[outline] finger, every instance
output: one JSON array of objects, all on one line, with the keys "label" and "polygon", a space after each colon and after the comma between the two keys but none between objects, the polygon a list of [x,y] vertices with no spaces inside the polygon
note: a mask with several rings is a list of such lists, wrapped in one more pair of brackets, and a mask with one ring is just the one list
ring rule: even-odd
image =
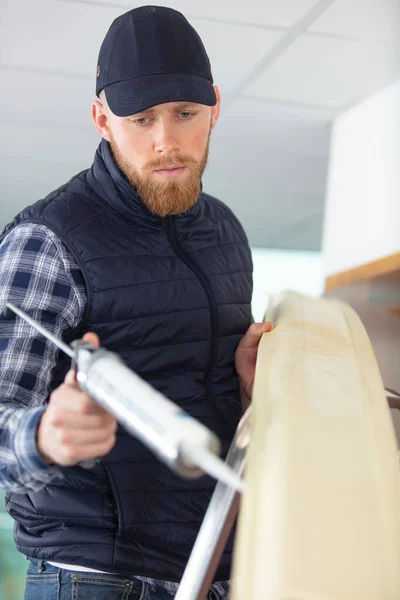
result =
[{"label": "finger", "polygon": [[63,382],[78,389],[78,384],[76,380],[76,374],[75,369],[70,369],[67,373]]},{"label": "finger", "polygon": [[67,459],[73,464],[79,461],[83,460],[87,460],[93,458],[97,458],[108,454],[114,445],[116,440],[115,436],[111,436],[108,440],[95,444],[81,446],[78,448],[70,449],[67,453]]},{"label": "finger", "polygon": [[51,421],[51,425],[67,430],[80,430],[87,431],[97,429],[102,429],[110,427],[117,429],[118,424],[114,417],[111,414],[104,411],[102,414],[91,414],[82,416],[82,414],[70,411],[62,410],[53,415]]},{"label": "finger", "polygon": [[246,333],[241,340],[239,345],[243,349],[248,349],[258,345],[261,337],[264,333],[269,332],[272,328],[272,324],[269,322],[264,322],[262,323],[253,323],[249,328]]},{"label": "finger", "polygon": [[88,332],[84,334],[83,339],[84,340],[90,342],[95,348],[99,348],[100,346],[100,342],[99,338],[97,334],[93,332]]},{"label": "finger", "polygon": [[[88,332],[84,334],[82,339],[89,342],[96,348],[100,348],[100,343],[98,335],[93,332]],[[76,374],[75,369],[71,369],[65,376],[64,382],[76,388],[79,388],[78,384],[76,380]]]},{"label": "finger", "polygon": [[83,430],[81,429],[63,429],[58,436],[60,443],[66,446],[89,446],[95,444],[105,443],[109,438],[115,434],[116,430],[116,426],[110,425],[107,427]]},{"label": "finger", "polygon": [[69,385],[64,383],[51,394],[51,404],[58,410],[64,410],[68,412],[78,413],[82,415],[101,415],[107,412],[104,409],[93,401],[92,398],[85,393]]}]

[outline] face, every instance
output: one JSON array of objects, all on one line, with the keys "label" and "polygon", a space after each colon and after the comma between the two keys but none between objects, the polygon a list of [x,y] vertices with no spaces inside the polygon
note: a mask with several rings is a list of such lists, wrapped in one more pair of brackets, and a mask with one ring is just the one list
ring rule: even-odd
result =
[{"label": "face", "polygon": [[184,212],[194,205],[199,197],[201,180],[207,161],[211,131],[219,117],[219,93],[216,107],[210,107],[196,103],[176,102],[162,104],[128,117],[118,117],[113,114],[102,97],[104,103],[94,102],[92,108],[92,115],[98,131],[110,144],[115,161],[128,181],[137,192],[146,206],[152,213],[163,217]]}]

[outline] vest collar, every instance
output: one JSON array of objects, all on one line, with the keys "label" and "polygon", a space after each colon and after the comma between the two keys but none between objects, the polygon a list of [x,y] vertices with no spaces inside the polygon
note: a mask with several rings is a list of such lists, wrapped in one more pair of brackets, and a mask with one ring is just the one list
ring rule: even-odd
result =
[{"label": "vest collar", "polygon": [[[165,218],[152,214],[144,204],[139,196],[134,189],[128,182],[114,161],[108,142],[103,138],[97,149],[93,164],[87,175],[89,184],[112,208],[131,220],[145,222],[149,225],[158,228],[162,228]],[[199,206],[202,201],[202,186],[199,200],[186,212],[176,216],[182,225],[190,222],[195,218],[199,211]]]}]

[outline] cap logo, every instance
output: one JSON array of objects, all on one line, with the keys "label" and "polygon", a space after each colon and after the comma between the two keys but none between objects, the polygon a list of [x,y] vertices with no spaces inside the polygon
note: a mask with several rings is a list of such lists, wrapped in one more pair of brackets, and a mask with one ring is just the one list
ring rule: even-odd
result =
[{"label": "cap logo", "polygon": [[100,66],[97,66],[96,76],[99,77],[100,73]]}]

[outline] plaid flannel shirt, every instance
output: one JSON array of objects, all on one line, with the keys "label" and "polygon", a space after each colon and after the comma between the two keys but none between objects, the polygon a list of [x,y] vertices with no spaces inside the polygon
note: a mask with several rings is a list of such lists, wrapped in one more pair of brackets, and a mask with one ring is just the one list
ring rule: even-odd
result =
[{"label": "plaid flannel shirt", "polygon": [[[38,453],[35,438],[37,425],[46,407],[45,402],[49,395],[52,370],[58,359],[58,348],[39,334],[28,324],[20,318],[0,316],[0,487],[12,492],[21,493],[39,490],[63,475],[57,466],[47,464]],[[87,301],[86,290],[82,274],[72,255],[54,233],[45,226],[36,224],[24,224],[18,226],[5,237],[0,247],[0,309],[8,301],[15,304],[55,335],[61,338],[76,327],[82,319]],[[211,589],[210,596],[216,600],[227,600],[229,592],[229,581],[215,583]],[[151,584],[161,585],[174,596],[179,584],[139,577],[138,578]]]}]

